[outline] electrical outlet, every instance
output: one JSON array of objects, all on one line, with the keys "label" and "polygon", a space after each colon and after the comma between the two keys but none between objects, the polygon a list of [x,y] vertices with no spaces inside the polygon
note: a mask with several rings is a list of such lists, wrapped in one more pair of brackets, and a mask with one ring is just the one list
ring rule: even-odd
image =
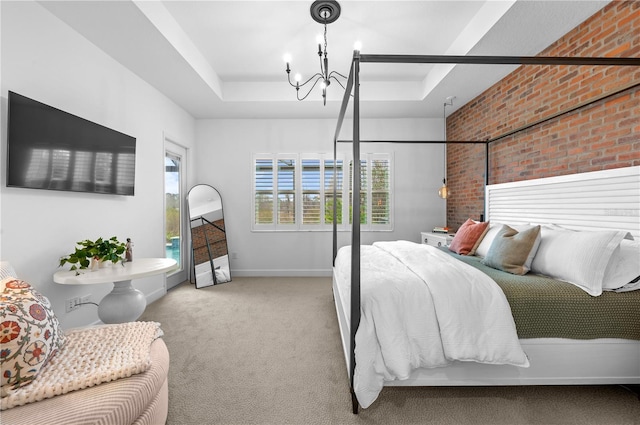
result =
[{"label": "electrical outlet", "polygon": [[66,312],[70,312],[78,309],[82,304],[89,303],[91,302],[91,294],[80,297],[74,297],[66,300]]},{"label": "electrical outlet", "polygon": [[79,297],[72,297],[74,298],[67,299],[66,302],[66,312],[70,312],[75,310],[79,308],[80,306],[81,298]]}]

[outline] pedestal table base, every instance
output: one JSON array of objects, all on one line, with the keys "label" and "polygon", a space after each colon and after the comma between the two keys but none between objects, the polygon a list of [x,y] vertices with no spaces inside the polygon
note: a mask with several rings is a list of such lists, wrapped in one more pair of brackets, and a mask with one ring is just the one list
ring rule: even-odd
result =
[{"label": "pedestal table base", "polygon": [[132,286],[131,280],[114,282],[114,287],[112,291],[103,298],[98,307],[98,315],[101,321],[108,324],[130,322],[137,320],[142,314],[146,307],[146,300],[144,294]]}]

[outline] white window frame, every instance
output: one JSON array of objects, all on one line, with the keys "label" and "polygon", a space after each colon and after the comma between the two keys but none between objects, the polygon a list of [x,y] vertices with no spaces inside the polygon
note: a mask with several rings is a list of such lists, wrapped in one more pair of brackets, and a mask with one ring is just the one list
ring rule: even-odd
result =
[{"label": "white window frame", "polygon": [[[252,231],[293,231],[298,230],[297,222],[299,215],[298,196],[300,183],[298,174],[299,162],[298,154],[254,154],[252,161],[252,179],[251,202],[252,210],[251,215]],[[295,184],[296,187],[294,188],[296,201],[295,208],[296,224],[278,224],[278,189],[277,160],[294,160],[296,165]],[[260,224],[256,223],[256,214],[255,198],[256,190],[255,186],[256,178],[256,160],[272,160],[273,202],[273,210],[272,215],[273,219],[273,223],[265,224]]]},{"label": "white window frame", "polygon": [[[251,195],[251,230],[256,232],[265,231],[332,231],[332,223],[324,223],[325,209],[325,164],[327,160],[333,161],[333,154],[317,153],[285,154],[263,153],[253,153],[251,164],[252,168]],[[367,191],[367,224],[361,224],[361,231],[393,231],[394,216],[393,153],[368,153],[361,155],[361,160],[365,160],[367,164],[366,170]],[[321,224],[303,224],[302,161],[305,160],[319,160],[321,165],[320,172]],[[295,224],[277,224],[278,205],[277,200],[278,189],[277,184],[277,160],[295,160]],[[371,224],[372,208],[372,161],[378,159],[389,160],[389,224]],[[273,223],[265,224],[256,224],[256,186],[256,160],[271,160],[273,165]],[[342,161],[342,186],[337,188],[338,192],[342,192],[342,223],[338,225],[338,231],[351,231],[351,226],[349,218],[350,194],[349,169],[351,161],[350,155],[338,155],[336,161]]]}]

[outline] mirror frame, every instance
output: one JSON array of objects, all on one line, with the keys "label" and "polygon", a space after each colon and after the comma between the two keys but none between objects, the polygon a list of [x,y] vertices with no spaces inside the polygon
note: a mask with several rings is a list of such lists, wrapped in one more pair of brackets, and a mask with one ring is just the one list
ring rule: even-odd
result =
[{"label": "mirror frame", "polygon": [[[186,197],[190,223],[192,276],[197,289],[228,282],[232,280],[230,266],[228,244],[227,240],[222,197],[217,189],[207,184],[196,184],[189,190]],[[203,199],[195,197],[197,190],[206,188],[211,190],[212,197]],[[220,243],[224,240],[224,254],[216,257],[213,245]],[[213,241],[208,240],[210,235],[221,233],[225,234],[223,238],[219,238]],[[199,270],[207,276],[207,280],[198,279]],[[194,240],[201,241],[205,243],[195,247]],[[211,266],[209,271],[207,267],[197,267],[207,263]],[[195,253],[205,248],[207,253]],[[196,264],[199,259],[205,260]],[[219,208],[216,207],[219,200]]]}]

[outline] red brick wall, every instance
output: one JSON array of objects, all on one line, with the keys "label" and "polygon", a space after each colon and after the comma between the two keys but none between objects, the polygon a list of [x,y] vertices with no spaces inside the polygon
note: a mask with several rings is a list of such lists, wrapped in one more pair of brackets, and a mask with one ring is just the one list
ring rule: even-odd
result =
[{"label": "red brick wall", "polygon": [[[598,97],[625,88],[622,93],[585,106],[576,111],[535,126],[490,144],[489,184],[493,184],[630,166],[640,165],[640,81],[640,67],[536,66],[522,66],[450,116],[447,120],[447,136],[449,140],[488,140],[581,104],[585,104]],[[614,1],[543,51],[539,56],[591,56],[640,57],[640,1]],[[469,217],[478,219],[484,208],[485,145],[450,145],[447,152],[448,164],[448,185],[452,193],[447,202],[447,225],[456,229]]]},{"label": "red brick wall", "polygon": [[193,249],[194,263],[197,265],[210,261],[209,251],[213,259],[228,254],[227,250],[226,233],[219,229],[225,229],[224,224],[224,220],[221,219],[214,222],[215,225],[205,224],[192,228],[191,233]]}]

